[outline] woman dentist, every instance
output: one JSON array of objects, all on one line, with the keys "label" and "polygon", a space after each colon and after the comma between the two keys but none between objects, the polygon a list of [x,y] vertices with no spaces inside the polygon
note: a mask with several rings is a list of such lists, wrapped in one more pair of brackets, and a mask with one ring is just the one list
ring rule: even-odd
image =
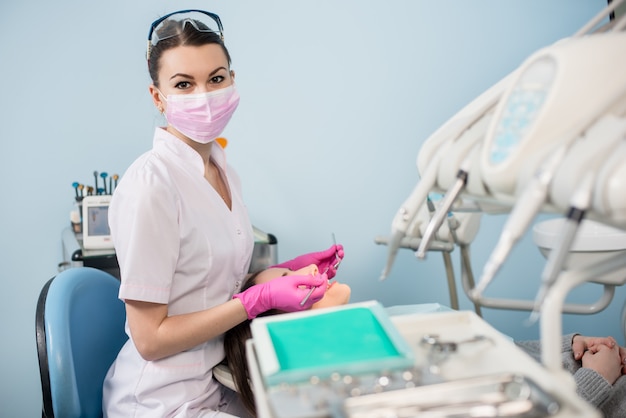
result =
[{"label": "woman dentist", "polygon": [[[103,404],[104,416],[112,417],[222,417],[247,415],[236,395],[213,378],[212,369],[224,358],[223,333],[240,323],[270,309],[290,312],[307,309],[324,296],[328,280],[335,275],[337,258],[344,255],[342,245],[334,245],[323,252],[307,254],[282,264],[294,270],[315,263],[324,274],[288,275],[241,291],[251,258],[253,246],[252,227],[242,198],[239,178],[227,163],[224,151],[215,141],[229,121],[239,102],[229,54],[223,42],[222,23],[217,15],[199,10],[184,10],[168,14],[150,26],[147,58],[152,84],[149,90],[155,106],[165,115],[168,126],[156,129],[152,149],[141,156],[127,169],[111,200],[109,222],[121,271],[120,298],[126,303],[126,331],[129,337],[109,371],[104,383]],[[311,288],[315,289],[305,303],[301,303]]]}]

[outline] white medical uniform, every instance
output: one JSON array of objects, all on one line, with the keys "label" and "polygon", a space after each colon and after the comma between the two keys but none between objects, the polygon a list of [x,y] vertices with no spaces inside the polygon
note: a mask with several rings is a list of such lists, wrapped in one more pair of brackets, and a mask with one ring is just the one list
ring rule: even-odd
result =
[{"label": "white medical uniform", "polygon": [[[221,197],[204,177],[204,168],[201,156],[189,146],[163,129],[157,127],[152,150],[139,157],[127,170],[114,193],[109,210],[109,221],[121,272],[120,298],[167,304],[169,316],[204,310],[226,302],[239,290],[248,269],[253,248],[252,227],[243,201],[238,176],[226,163],[225,153],[217,143],[212,144],[211,157],[227,175],[232,201],[232,211],[228,208]],[[227,403],[222,386],[212,377],[212,368],[224,358],[223,337],[219,337],[184,352],[156,361],[145,361],[139,354],[133,343],[127,322],[126,331],[130,338],[121,350],[104,381],[103,408],[107,417],[222,417],[230,415],[218,411]]]}]

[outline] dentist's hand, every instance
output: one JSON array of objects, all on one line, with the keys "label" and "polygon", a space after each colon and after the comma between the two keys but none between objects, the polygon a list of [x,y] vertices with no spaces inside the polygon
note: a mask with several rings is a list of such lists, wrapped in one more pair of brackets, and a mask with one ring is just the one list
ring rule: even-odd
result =
[{"label": "dentist's hand", "polygon": [[[309,309],[312,305],[323,297],[326,291],[328,279],[327,274],[317,274],[313,275],[304,275],[282,276],[262,284],[255,285],[243,292],[232,296],[240,300],[246,311],[249,319],[253,319],[260,314],[271,309],[276,309],[285,312],[291,312]],[[309,292],[312,286],[315,288],[311,294],[302,306],[301,303]]]},{"label": "dentist's hand", "polygon": [[297,270],[312,264],[317,265],[320,272],[326,272],[329,280],[333,278],[336,274],[337,268],[336,266],[341,262],[344,256],[344,250],[342,245],[338,245],[334,244],[328,249],[323,251],[311,253],[299,256],[291,260],[272,266],[273,267],[278,267],[287,268],[291,270]]}]

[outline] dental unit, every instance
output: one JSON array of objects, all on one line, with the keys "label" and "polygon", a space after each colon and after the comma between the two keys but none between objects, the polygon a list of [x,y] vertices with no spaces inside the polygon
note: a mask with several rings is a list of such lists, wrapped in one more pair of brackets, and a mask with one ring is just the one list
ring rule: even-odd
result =
[{"label": "dental unit", "polygon": [[[626,179],[624,135],[626,110],[626,55],[618,53],[626,47],[626,18],[595,29],[623,1],[614,1],[570,38],[563,39],[532,54],[522,65],[467,106],[425,141],[418,156],[418,169],[422,177],[409,198],[403,203],[392,222],[387,261],[383,276],[389,273],[398,249],[404,247],[416,249],[417,258],[425,258],[427,251],[441,251],[436,245],[444,233],[446,218],[473,211],[481,213],[510,213],[497,244],[484,267],[479,282],[474,287],[467,243],[451,242],[461,248],[462,283],[466,294],[475,305],[497,308],[532,311],[531,320],[536,320],[542,307],[550,306],[549,312],[543,309],[541,327],[542,344],[545,354],[543,361],[551,370],[560,371],[560,361],[556,357],[561,313],[591,314],[605,309],[612,300],[615,285],[623,285],[626,274],[618,255],[608,266],[599,262],[573,271],[563,271],[582,219],[597,220],[626,230],[626,201],[622,177]],[[558,246],[551,251],[542,275],[540,288],[534,301],[486,298],[483,294],[516,244],[539,213],[567,214]],[[564,295],[576,285],[589,281],[604,284],[604,293],[598,302],[588,305],[564,304]],[[429,193],[442,191],[446,192],[433,216],[424,221],[424,209]],[[413,246],[402,246],[412,239]],[[376,243],[386,243],[377,236]]]}]

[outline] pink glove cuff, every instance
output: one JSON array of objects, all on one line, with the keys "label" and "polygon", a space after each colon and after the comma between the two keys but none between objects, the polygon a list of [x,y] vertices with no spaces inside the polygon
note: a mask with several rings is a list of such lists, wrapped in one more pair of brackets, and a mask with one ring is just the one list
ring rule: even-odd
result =
[{"label": "pink glove cuff", "polygon": [[252,294],[244,292],[233,295],[233,299],[239,299],[243,306],[246,311],[248,319],[251,320],[255,318],[260,314],[264,312],[269,309],[264,309],[261,303],[257,303],[257,299],[256,294]]}]

